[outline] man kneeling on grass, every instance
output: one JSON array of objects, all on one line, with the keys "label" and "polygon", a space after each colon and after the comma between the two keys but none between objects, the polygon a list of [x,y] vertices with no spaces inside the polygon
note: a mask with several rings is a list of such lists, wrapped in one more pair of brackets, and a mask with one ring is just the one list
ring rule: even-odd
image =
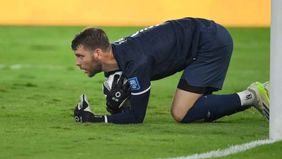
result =
[{"label": "man kneeling on grass", "polygon": [[104,72],[107,80],[104,84],[104,91],[107,101],[107,109],[111,115],[97,115],[91,111],[86,96],[82,95],[80,101],[76,107],[74,113],[75,120],[78,122],[106,122],[121,124],[138,123],[142,123],[145,116],[149,98],[151,85],[150,81],[164,78],[180,71],[184,71],[179,81],[171,107],[171,113],[176,122],[189,123],[197,121],[204,121],[209,122],[247,109],[253,106],[264,116],[269,119],[269,100],[268,91],[264,84],[257,82],[253,83],[245,90],[238,93],[222,95],[213,95],[212,93],[221,89],[223,84],[231,57],[233,48],[233,41],[228,31],[222,26],[210,20],[195,18],[185,18],[180,19],[167,21],[161,24],[149,27],[141,30],[130,36],[123,38],[116,42],[110,43],[106,34],[103,30],[96,28],[88,28],[79,33],[73,40],[71,45],[76,57],[76,65],[87,74],[91,77],[100,72]]}]

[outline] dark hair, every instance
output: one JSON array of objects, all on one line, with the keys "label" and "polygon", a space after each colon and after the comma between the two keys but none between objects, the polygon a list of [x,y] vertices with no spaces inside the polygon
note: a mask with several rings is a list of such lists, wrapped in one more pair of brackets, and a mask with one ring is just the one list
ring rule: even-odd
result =
[{"label": "dark hair", "polygon": [[71,48],[72,46],[72,50],[76,50],[79,45],[82,45],[88,49],[93,50],[97,49],[95,48],[100,48],[104,51],[108,49],[110,45],[108,38],[106,34],[102,29],[96,28],[87,28],[81,32],[75,36],[75,37],[72,41]]}]

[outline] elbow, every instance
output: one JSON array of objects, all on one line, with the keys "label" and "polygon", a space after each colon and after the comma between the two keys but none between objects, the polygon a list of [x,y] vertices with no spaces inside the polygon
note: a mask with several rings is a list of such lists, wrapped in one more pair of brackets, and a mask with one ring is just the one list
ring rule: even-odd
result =
[{"label": "elbow", "polygon": [[136,124],[140,124],[144,122],[145,115],[144,117],[144,115],[142,116],[135,116],[134,118],[134,122],[132,123]]}]

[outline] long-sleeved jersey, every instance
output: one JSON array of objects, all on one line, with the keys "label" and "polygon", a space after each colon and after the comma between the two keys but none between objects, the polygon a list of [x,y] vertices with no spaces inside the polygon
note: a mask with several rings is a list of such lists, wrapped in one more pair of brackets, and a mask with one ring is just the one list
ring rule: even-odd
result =
[{"label": "long-sleeved jersey", "polygon": [[120,68],[126,76],[131,86],[131,98],[130,96],[131,109],[125,112],[108,116],[108,121],[115,123],[138,123],[143,122],[145,115],[149,97],[151,84],[150,81],[160,79],[181,71],[197,58],[197,52],[200,35],[199,27],[198,23],[209,23],[214,22],[205,19],[189,18],[185,18],[181,19],[168,21],[159,25],[152,26],[141,30],[130,36],[123,38],[116,42],[112,43],[112,48],[113,54]]}]

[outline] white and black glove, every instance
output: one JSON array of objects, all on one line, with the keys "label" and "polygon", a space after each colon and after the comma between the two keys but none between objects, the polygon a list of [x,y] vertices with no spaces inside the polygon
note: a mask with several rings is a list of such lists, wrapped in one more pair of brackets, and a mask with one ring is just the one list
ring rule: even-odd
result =
[{"label": "white and black glove", "polygon": [[113,114],[119,113],[128,108],[130,104],[129,102],[129,98],[131,94],[130,87],[130,86],[126,78],[125,79],[125,75],[120,72],[117,72],[109,76],[108,80],[103,84],[104,92],[104,93],[106,96],[106,106],[107,111]]},{"label": "white and black glove", "polygon": [[100,116],[94,115],[95,114],[91,111],[89,103],[86,95],[82,94],[80,97],[80,101],[76,106],[74,112],[74,118],[76,122],[103,122],[105,121],[104,116]]}]

